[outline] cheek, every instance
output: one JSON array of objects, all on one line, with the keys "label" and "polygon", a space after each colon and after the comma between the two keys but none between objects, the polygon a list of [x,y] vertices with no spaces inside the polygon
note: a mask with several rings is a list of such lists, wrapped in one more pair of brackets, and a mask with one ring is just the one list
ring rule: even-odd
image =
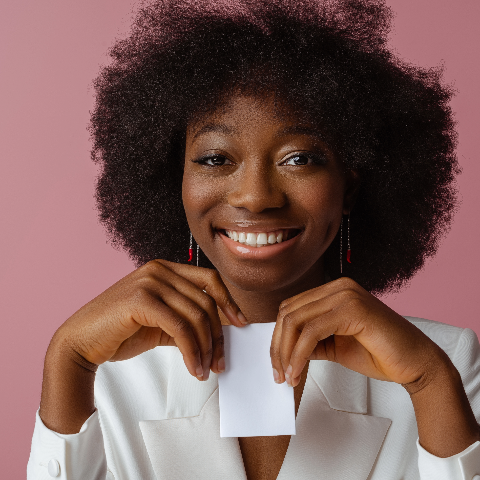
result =
[{"label": "cheek", "polygon": [[183,203],[187,216],[191,215],[198,218],[204,212],[207,210],[212,199],[212,190],[208,185],[189,175],[184,175],[182,186],[182,197]]},{"label": "cheek", "polygon": [[340,221],[342,215],[344,199],[344,192],[343,183],[339,181],[333,182],[320,182],[303,189],[300,194],[303,207],[309,213],[315,224],[320,224],[324,226],[333,221]]}]

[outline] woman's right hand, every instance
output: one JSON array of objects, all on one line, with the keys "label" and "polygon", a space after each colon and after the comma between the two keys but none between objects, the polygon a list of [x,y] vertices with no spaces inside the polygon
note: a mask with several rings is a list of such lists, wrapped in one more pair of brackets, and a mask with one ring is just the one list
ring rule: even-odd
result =
[{"label": "woman's right hand", "polygon": [[217,272],[213,270],[161,260],[154,260],[132,272],[80,309],[61,326],[55,334],[56,339],[92,364],[99,365],[107,361],[127,360],[157,346],[165,345],[176,346],[180,349],[189,373],[201,380],[208,379],[210,367],[217,374],[225,369],[222,327],[217,309],[217,304],[231,324],[239,327],[244,326],[246,321]]}]

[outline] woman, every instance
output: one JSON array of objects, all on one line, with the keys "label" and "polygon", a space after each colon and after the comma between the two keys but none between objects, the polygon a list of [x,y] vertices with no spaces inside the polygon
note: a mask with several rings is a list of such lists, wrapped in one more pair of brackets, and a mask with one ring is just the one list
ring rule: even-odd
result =
[{"label": "woman", "polygon": [[[125,248],[140,267],[76,312],[56,331],[46,354],[42,396],[28,470],[29,478],[231,478],[471,479],[480,472],[480,346],[473,332],[424,320],[402,318],[371,294],[400,288],[436,250],[439,237],[448,225],[456,201],[452,184],[458,169],[454,151],[456,137],[448,102],[452,93],[440,83],[440,74],[403,64],[384,48],[391,14],[381,1],[263,1],[237,3],[157,1],[139,11],[131,36],[112,49],[113,62],[96,80],[97,102],[92,118],[93,157],[102,167],[96,194],[101,216],[114,243]],[[293,386],[297,419],[297,436],[219,438],[217,376],[225,369],[222,324],[244,328],[246,324],[275,321],[271,350],[273,380]]]}]

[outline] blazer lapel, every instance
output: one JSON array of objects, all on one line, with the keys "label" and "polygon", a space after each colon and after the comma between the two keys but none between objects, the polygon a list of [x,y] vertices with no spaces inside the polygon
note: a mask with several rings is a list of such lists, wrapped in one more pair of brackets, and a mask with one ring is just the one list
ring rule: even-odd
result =
[{"label": "blazer lapel", "polygon": [[390,426],[392,420],[367,415],[367,378],[332,362],[322,361],[311,361],[308,374],[296,420],[296,435],[292,437],[277,480],[284,480],[298,478],[307,480],[366,480],[369,475]]},{"label": "blazer lapel", "polygon": [[[311,361],[303,394],[296,420],[296,435],[292,437],[277,480],[301,479],[306,480],[367,480],[392,420],[367,415],[367,378],[332,362],[322,361]],[[140,428],[157,480],[165,480],[175,478],[247,480],[242,457],[237,438],[220,438],[219,407],[216,375],[212,374],[208,382],[199,382],[193,379],[192,388],[200,389],[194,396],[207,399],[199,414],[191,417],[189,403],[192,399],[183,382],[191,382],[189,378],[182,379],[183,373],[180,369],[172,378],[184,385],[169,389],[170,396],[167,419],[140,421]]]},{"label": "blazer lapel", "polygon": [[185,479],[232,480],[247,480],[237,437],[220,438],[218,387],[212,394],[198,416],[151,421],[143,421],[139,422],[144,440],[157,480]]}]

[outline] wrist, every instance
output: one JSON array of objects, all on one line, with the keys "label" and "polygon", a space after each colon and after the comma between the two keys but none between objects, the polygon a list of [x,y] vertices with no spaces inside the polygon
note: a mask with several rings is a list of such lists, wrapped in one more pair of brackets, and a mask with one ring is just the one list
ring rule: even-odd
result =
[{"label": "wrist", "polygon": [[94,387],[95,373],[98,366],[88,362],[70,347],[61,335],[55,334],[49,346],[45,359],[40,408],[39,414],[46,427],[59,433],[69,434],[78,433],[83,424],[95,410],[94,401]]},{"label": "wrist", "polygon": [[420,445],[427,451],[436,456],[445,458],[459,453],[480,439],[480,428],[477,423],[464,388],[460,374],[448,357],[442,350],[443,354],[439,357],[419,380],[407,385],[403,385],[409,394],[415,411],[418,429]]}]

